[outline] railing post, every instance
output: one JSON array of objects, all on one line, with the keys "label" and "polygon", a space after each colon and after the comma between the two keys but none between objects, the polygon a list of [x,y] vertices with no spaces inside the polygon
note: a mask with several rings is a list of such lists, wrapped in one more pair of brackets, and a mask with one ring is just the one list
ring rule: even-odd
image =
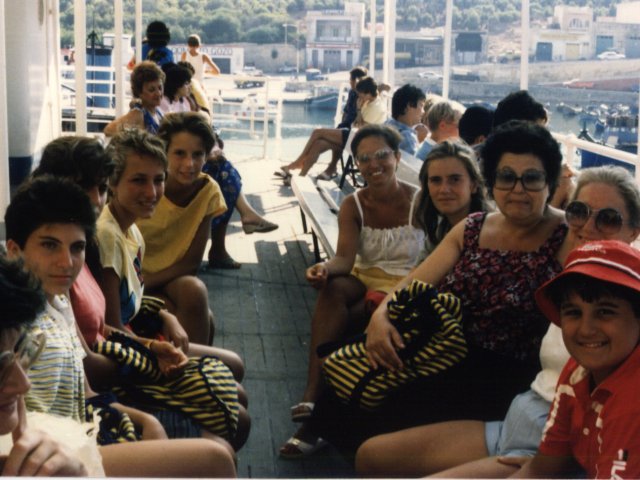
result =
[{"label": "railing post", "polygon": [[453,0],[446,0],[446,12],[444,38],[443,59],[443,84],[442,95],[445,100],[449,98],[451,67],[451,57],[452,35],[452,24],[453,4]]},{"label": "railing post", "polygon": [[522,32],[521,37],[521,51],[520,74],[520,90],[527,90],[529,82],[529,56],[530,34],[530,9],[529,0],[522,0],[521,11],[521,28]]},{"label": "railing post", "polygon": [[75,68],[74,72],[75,78],[75,126],[76,134],[81,136],[87,134],[86,83],[86,13],[85,0],[74,0],[74,35],[75,51],[74,55],[75,63]]},{"label": "railing post", "polygon": [[[0,213],[4,219],[4,214],[10,200],[10,188],[9,165],[8,159],[9,157],[9,149],[8,142],[7,101],[6,74],[7,70],[6,65],[6,50],[4,28],[0,38],[0,156],[3,160],[0,164]],[[0,25],[5,26],[5,4],[4,0],[0,0]],[[4,226],[4,222],[1,222],[0,240],[5,238]]]}]

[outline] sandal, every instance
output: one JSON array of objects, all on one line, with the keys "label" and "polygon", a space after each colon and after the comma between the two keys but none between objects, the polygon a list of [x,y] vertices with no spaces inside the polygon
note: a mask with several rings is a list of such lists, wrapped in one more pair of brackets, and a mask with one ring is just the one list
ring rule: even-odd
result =
[{"label": "sandal", "polygon": [[260,233],[264,233],[272,231],[278,228],[278,224],[270,222],[265,219],[261,219],[258,223],[243,223],[242,228],[245,234]]},{"label": "sandal", "polygon": [[242,265],[229,256],[222,259],[209,259],[208,264],[208,269],[240,269]]},{"label": "sandal", "polygon": [[283,167],[281,167],[280,170],[277,170],[273,172],[274,176],[278,177],[282,179],[286,179],[291,178],[292,174],[287,170]]},{"label": "sandal", "polygon": [[337,172],[329,173],[325,172],[321,172],[316,178],[316,180],[320,180],[327,181],[331,180],[337,177]]},{"label": "sandal", "polygon": [[[313,443],[309,443],[292,436],[285,443],[280,449],[279,454],[283,459],[298,459],[310,456],[311,455],[327,445],[329,443],[319,437]],[[288,453],[287,450],[291,450]]]},{"label": "sandal", "polygon": [[314,402],[300,402],[295,405],[291,407],[291,418],[293,422],[303,422],[307,420],[311,417],[315,404]]}]

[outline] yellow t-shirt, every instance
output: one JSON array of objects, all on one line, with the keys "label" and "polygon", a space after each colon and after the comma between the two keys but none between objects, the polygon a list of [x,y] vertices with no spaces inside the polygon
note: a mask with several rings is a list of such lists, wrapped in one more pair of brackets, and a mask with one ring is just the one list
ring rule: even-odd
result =
[{"label": "yellow t-shirt", "polygon": [[185,207],[178,206],[165,197],[161,198],[153,215],[150,219],[140,219],[136,222],[144,238],[145,244],[145,254],[143,260],[143,273],[155,273],[169,267],[183,258],[193,241],[196,233],[204,218],[210,215],[217,216],[228,210],[219,185],[206,174],[201,173],[198,179],[207,179],[205,184],[190,203]]}]

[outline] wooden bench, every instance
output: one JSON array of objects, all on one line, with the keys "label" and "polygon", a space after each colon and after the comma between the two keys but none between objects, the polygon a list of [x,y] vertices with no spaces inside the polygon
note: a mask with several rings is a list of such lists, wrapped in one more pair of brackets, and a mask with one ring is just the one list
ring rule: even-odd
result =
[{"label": "wooden bench", "polygon": [[330,196],[322,192],[310,177],[292,176],[291,185],[299,204],[304,232],[308,233],[310,228],[312,234],[314,251],[316,262],[321,262],[321,258],[319,244],[321,244],[327,257],[331,258],[335,255],[338,237],[338,226],[337,213],[340,205],[336,203],[330,204],[327,199]]}]

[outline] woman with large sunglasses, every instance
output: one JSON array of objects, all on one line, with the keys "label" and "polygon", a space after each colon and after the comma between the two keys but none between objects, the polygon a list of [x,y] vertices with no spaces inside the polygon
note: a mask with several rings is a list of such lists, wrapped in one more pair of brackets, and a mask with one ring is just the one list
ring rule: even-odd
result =
[{"label": "woman with large sunglasses", "polygon": [[423,230],[417,227],[414,212],[418,192],[415,187],[397,180],[396,171],[400,158],[399,146],[402,138],[394,129],[381,125],[368,125],[358,131],[352,142],[356,162],[367,185],[342,201],[338,217],[339,234],[336,255],[329,260],[309,267],[306,272],[306,279],[314,287],[320,290],[312,319],[307,383],[301,402],[291,408],[292,421],[304,423],[280,450],[280,456],[294,458],[310,454],[323,444],[306,423],[323,388],[321,362],[316,353],[317,345],[340,339],[349,331],[356,332],[364,329],[369,316],[365,306],[365,297],[368,292],[390,292],[395,284],[415,266],[424,237]]},{"label": "woman with large sunglasses", "polygon": [[[569,357],[563,342],[560,328],[551,323],[542,341],[539,356],[542,368],[528,390],[514,398],[504,420],[488,422],[465,420],[428,425],[374,438],[364,444],[357,456],[361,474],[395,476],[421,476],[435,473],[436,477],[459,478],[483,477],[503,478],[513,474],[525,457],[531,457],[536,453],[555,392],[555,388],[561,371]],[[605,166],[581,170],[574,195],[564,212],[569,230],[564,245],[574,249],[587,242],[599,240],[619,240],[630,244],[640,235],[640,190],[633,176],[624,167]],[[411,461],[396,465],[389,461],[400,448]],[[498,461],[496,457],[513,457],[511,461]]]},{"label": "woman with large sunglasses", "polygon": [[[548,205],[557,185],[562,157],[558,144],[544,127],[515,120],[502,126],[488,138],[482,151],[484,179],[498,210],[492,213],[476,212],[455,226],[425,260],[394,288],[402,288],[415,279],[436,285],[440,291],[456,294],[462,302],[464,331],[469,350],[467,357],[458,365],[438,374],[416,382],[373,414],[349,412],[354,424],[348,426],[352,441],[344,448],[353,448],[370,436],[386,431],[459,418],[469,418],[485,421],[503,418],[513,397],[528,388],[539,368],[538,355],[541,340],[549,324],[537,307],[533,296],[537,287],[561,271],[562,246],[567,231],[563,212]],[[400,336],[389,320],[387,306],[389,294],[373,314],[367,328],[367,356],[373,368],[401,369],[403,365],[397,352],[404,347]]]}]

